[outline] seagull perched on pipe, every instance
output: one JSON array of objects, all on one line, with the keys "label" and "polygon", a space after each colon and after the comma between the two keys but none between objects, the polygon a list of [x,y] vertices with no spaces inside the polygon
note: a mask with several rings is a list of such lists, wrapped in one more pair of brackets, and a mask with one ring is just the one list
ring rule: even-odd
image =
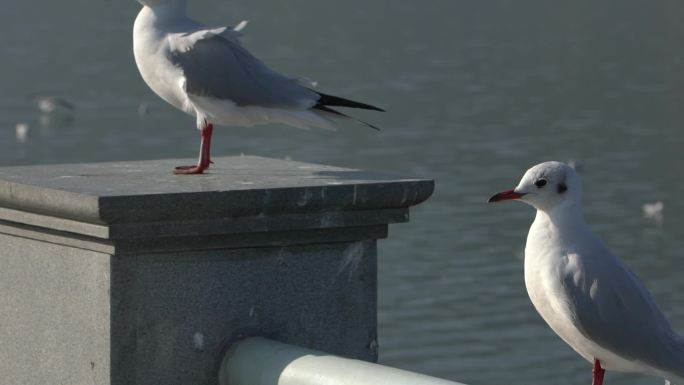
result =
[{"label": "seagull perched on pipe", "polygon": [[580,179],[572,168],[560,162],[547,162],[535,166],[527,171],[516,188],[499,193],[490,198],[489,203],[516,199],[533,206],[538,211],[527,238],[524,267],[526,288],[530,298],[537,311],[553,330],[580,355],[593,364],[593,385],[602,385],[605,369],[654,375],[684,385],[684,338],[675,332],[666,318],[638,278],[590,229],[585,222],[582,211],[582,188]]},{"label": "seagull perched on pipe", "polygon": [[[240,30],[246,25],[244,21],[233,27],[208,28],[186,16],[186,0],[136,0],[144,6],[135,20],[133,35],[134,56],[141,75],[150,88],[163,99],[180,110],[196,117],[197,127],[201,134],[201,148],[197,165],[176,167],[175,174],[201,174],[209,167],[211,138],[214,124],[245,126],[272,123],[280,123],[298,127],[332,127],[334,118],[351,118],[332,107],[344,107],[383,111],[377,107],[317,92],[304,85],[299,79],[288,77],[270,69],[247,50],[240,41]],[[353,119],[372,128],[377,129],[374,125]]]}]

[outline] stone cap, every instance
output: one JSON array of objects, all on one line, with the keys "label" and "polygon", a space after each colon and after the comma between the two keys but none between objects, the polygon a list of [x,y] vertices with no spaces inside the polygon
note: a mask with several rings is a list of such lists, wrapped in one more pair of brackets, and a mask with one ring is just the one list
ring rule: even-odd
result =
[{"label": "stone cap", "polygon": [[[165,160],[13,167],[0,168],[0,220],[79,234],[105,239],[147,237],[161,232],[168,236],[202,234],[217,227],[215,234],[263,231],[301,228],[372,225],[407,221],[407,207],[423,202],[433,193],[434,181],[400,177],[387,174],[306,163],[250,156],[213,158],[214,163],[206,175],[172,175],[171,170],[178,164],[192,164],[194,160]],[[269,219],[281,216],[289,218],[277,224]],[[345,213],[341,217],[333,213]]]}]

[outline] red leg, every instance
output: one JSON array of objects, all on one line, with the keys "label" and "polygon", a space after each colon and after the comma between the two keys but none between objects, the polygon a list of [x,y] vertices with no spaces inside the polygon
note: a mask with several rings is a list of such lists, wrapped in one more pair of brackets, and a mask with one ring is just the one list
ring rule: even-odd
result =
[{"label": "red leg", "polygon": [[204,161],[205,169],[209,168],[211,163],[213,163],[210,156],[211,142],[213,130],[213,126],[211,123],[207,123],[202,137],[203,139],[203,146],[202,151],[206,154]]},{"label": "red leg", "polygon": [[201,145],[199,159],[197,165],[176,167],[174,171],[175,174],[202,174],[204,170],[208,169],[211,163],[210,156],[211,139],[213,130],[213,124],[206,122],[205,126],[200,130],[201,138]]},{"label": "red leg", "polygon": [[592,372],[593,374],[593,378],[592,385],[603,385],[603,380],[605,372],[605,369],[602,368],[599,360],[598,359],[594,359],[594,363]]}]

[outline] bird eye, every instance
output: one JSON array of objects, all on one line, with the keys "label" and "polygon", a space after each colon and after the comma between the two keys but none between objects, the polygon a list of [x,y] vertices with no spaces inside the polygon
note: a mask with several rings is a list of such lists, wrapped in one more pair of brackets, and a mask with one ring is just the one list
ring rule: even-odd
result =
[{"label": "bird eye", "polygon": [[544,187],[547,183],[547,180],[545,179],[539,179],[534,183],[536,187],[540,188]]},{"label": "bird eye", "polygon": [[561,194],[565,193],[566,192],[568,188],[566,184],[564,183],[560,183],[558,186],[558,193]]}]

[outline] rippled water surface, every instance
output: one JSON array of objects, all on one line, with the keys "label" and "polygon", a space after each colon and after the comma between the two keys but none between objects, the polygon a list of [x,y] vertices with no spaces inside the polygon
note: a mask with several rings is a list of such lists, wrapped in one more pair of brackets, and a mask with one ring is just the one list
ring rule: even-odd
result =
[{"label": "rippled water surface", "polygon": [[[664,0],[551,1],[514,0],[468,1],[350,0],[343,2],[304,0],[248,0],[230,1],[206,0],[190,4],[191,15],[218,26],[248,19],[245,43],[275,69],[317,80],[320,90],[378,104],[389,112],[356,114],[384,128],[380,135],[359,125],[343,124],[337,132],[300,130],[277,126],[219,129],[213,145],[217,155],[250,154],[380,170],[433,178],[438,182],[432,199],[413,210],[410,224],[392,226],[390,239],[380,243],[380,361],[392,365],[474,384],[587,384],[591,368],[546,327],[527,299],[522,274],[522,250],[533,210],[520,204],[485,205],[490,194],[514,186],[527,166],[549,159],[578,161],[585,185],[586,213],[594,228],[643,279],[676,327],[684,332],[684,181],[682,152],[684,148],[684,4]],[[193,120],[159,101],[139,79],[131,54],[131,26],[139,7],[135,1],[76,0],[61,3],[45,0],[7,3],[0,13],[0,165],[194,157],[198,144]],[[41,116],[28,96],[35,93],[66,98],[75,105],[74,118]],[[660,379],[609,372],[608,384],[661,384]],[[666,204],[662,222],[643,217],[641,205],[658,200]],[[16,124],[28,125],[27,137],[17,139]],[[141,103],[149,110],[145,116],[138,113]]]}]

